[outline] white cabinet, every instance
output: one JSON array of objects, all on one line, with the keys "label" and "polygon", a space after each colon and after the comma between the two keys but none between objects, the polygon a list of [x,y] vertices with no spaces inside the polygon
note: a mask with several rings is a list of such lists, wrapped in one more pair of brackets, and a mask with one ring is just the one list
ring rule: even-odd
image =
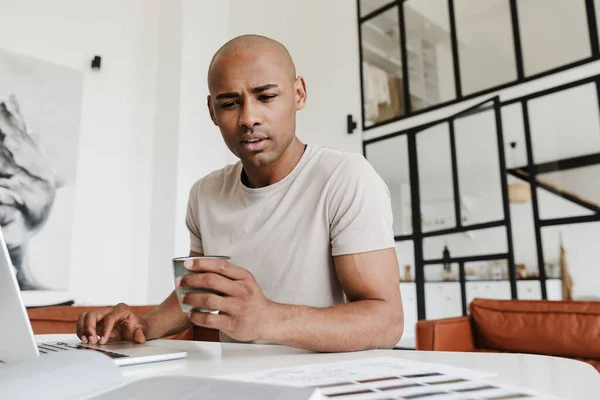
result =
[{"label": "white cabinet", "polygon": [[500,299],[511,299],[510,282],[508,281],[500,281],[496,282],[466,282],[466,289],[467,307],[471,301],[475,298]]},{"label": "white cabinet", "polygon": [[403,338],[414,338],[416,334],[415,333],[416,324],[418,319],[417,310],[416,287],[415,283],[406,282],[404,283],[400,283],[400,289],[402,298],[404,314],[404,329]]},{"label": "white cabinet", "polygon": [[562,281],[559,279],[548,279],[546,281],[547,299],[550,300],[562,300]]},{"label": "white cabinet", "polygon": [[518,299],[525,300],[540,300],[542,297],[540,281],[538,280],[532,280],[530,281],[517,281],[517,289]]},{"label": "white cabinet", "polygon": [[462,316],[462,311],[460,285],[458,282],[445,282],[441,283],[425,283],[425,292],[426,314],[426,319],[439,319]]}]

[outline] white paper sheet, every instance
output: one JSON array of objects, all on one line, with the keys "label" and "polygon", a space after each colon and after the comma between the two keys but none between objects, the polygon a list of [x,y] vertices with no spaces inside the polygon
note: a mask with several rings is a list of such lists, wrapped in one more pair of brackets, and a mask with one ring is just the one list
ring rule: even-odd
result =
[{"label": "white paper sheet", "polygon": [[312,364],[289,368],[275,369],[243,374],[224,375],[218,378],[254,382],[258,381],[268,383],[296,386],[317,386],[349,381],[358,381],[385,377],[433,373],[439,373],[449,376],[454,376],[466,379],[481,379],[497,375],[489,372],[454,367],[441,364],[426,363],[389,357],[380,357],[361,360],[323,364]]},{"label": "white paper sheet", "polygon": [[495,398],[502,399],[520,399],[535,400],[552,398],[527,390],[497,384],[482,380],[498,374],[438,364],[418,362],[390,357],[380,357],[361,360],[323,364],[314,364],[248,373],[218,376],[220,379],[309,387],[318,387],[325,398],[335,400],[353,399],[360,400],[381,400],[388,399],[431,400]]}]

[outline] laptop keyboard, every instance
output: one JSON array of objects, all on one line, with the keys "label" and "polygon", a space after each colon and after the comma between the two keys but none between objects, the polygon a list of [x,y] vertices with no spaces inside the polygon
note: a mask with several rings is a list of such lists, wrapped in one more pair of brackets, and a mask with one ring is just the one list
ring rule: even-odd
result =
[{"label": "laptop keyboard", "polygon": [[38,348],[41,355],[56,352],[66,351],[81,350],[86,350],[97,351],[108,356],[109,357],[114,359],[130,357],[128,355],[112,352],[103,349],[91,348],[76,344],[72,344],[61,342],[55,343],[44,343],[38,344]]}]

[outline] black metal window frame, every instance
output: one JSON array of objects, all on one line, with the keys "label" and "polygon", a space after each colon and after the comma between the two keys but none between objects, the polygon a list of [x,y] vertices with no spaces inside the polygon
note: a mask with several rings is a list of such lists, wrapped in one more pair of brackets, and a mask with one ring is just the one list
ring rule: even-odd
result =
[{"label": "black metal window frame", "polygon": [[[565,159],[536,165],[533,160],[533,147],[528,106],[529,101],[570,89],[593,83],[600,111],[600,74],[508,100],[500,101],[499,96],[481,102],[470,108],[451,116],[442,118],[414,127],[363,141],[363,154],[366,158],[368,145],[403,135],[407,135],[412,211],[412,215],[420,215],[420,194],[416,138],[416,134],[439,124],[448,123],[450,127],[450,140],[455,213],[459,208],[460,199],[455,142],[453,131],[453,120],[494,109],[496,118],[504,215],[504,219],[474,225],[464,226],[459,219],[460,211],[456,214],[457,227],[453,228],[422,233],[421,218],[413,218],[413,234],[395,236],[395,242],[412,241],[414,249],[414,262],[417,303],[417,314],[419,320],[426,318],[424,265],[448,263],[459,263],[459,280],[463,315],[467,315],[466,286],[464,267],[465,262],[504,259],[508,261],[509,279],[512,299],[517,299],[517,281],[514,260],[514,253],[508,196],[507,175],[511,175],[528,181],[531,187],[536,249],[540,283],[542,299],[547,299],[545,262],[541,232],[543,227],[593,222],[600,222],[600,209],[587,208],[597,213],[591,215],[548,219],[541,219],[537,194],[537,187],[543,187],[536,179],[539,173],[565,170],[600,164],[600,153]],[[452,258],[448,260],[425,260],[423,254],[423,238],[497,227],[506,227],[508,252],[504,253]],[[527,165],[520,168],[506,169],[501,108],[519,103],[522,107],[525,141],[527,153]],[[553,193],[567,200],[572,201],[568,194],[554,191]],[[527,177],[519,176],[520,171],[528,171]],[[492,106],[485,106],[491,102]]]},{"label": "black metal window frame", "polygon": [[[585,2],[591,53],[590,57],[579,60],[535,74],[528,76],[524,76],[524,65],[517,5],[517,0],[507,0],[510,9],[513,45],[514,44],[517,79],[509,82],[466,95],[462,94],[461,76],[454,4],[454,0],[447,0],[449,17],[450,35],[450,40],[452,52],[454,78],[455,86],[455,99],[443,102],[418,110],[412,111],[409,87],[410,83],[408,68],[406,45],[406,25],[404,19],[404,3],[409,0],[394,0],[375,10],[361,17],[360,4],[361,0],[357,0],[357,5],[360,80],[361,92],[362,131],[368,131],[407,118],[501,90],[523,83],[541,78],[595,61],[600,60],[600,51],[599,36],[595,10],[595,0],[579,0]],[[403,78],[403,91],[404,113],[395,117],[366,126],[364,96],[364,82],[362,38],[362,23],[377,17],[397,6],[400,37],[399,41]]]}]

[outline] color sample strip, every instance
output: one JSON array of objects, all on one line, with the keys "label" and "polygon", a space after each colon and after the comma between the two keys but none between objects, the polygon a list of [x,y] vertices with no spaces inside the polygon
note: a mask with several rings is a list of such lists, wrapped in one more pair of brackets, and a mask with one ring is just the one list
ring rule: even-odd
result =
[{"label": "color sample strip", "polygon": [[359,390],[350,392],[346,392],[330,394],[326,394],[325,396],[330,397],[334,397],[347,396],[361,394],[371,393],[375,391],[369,389],[367,390]]},{"label": "color sample strip", "polygon": [[458,383],[463,382],[467,382],[467,380],[463,379],[454,379],[450,380],[447,380],[430,382],[426,382],[426,384],[431,385],[440,385]]},{"label": "color sample strip", "polygon": [[491,385],[488,385],[484,386],[480,386],[471,388],[459,389],[453,389],[454,392],[471,392],[485,390],[493,389],[497,389],[497,387]]},{"label": "color sample strip", "polygon": [[416,383],[410,383],[406,384],[398,385],[383,387],[378,387],[377,389],[382,391],[386,391],[402,389],[421,386],[423,386]]},{"label": "color sample strip", "polygon": [[429,392],[411,395],[405,396],[403,396],[403,399],[409,400],[414,399],[429,397],[442,394],[447,394],[447,392],[444,392],[438,391],[436,392]]},{"label": "color sample strip", "polygon": [[357,382],[364,383],[368,383],[384,381],[393,380],[399,379],[398,378],[394,376],[395,377],[386,377],[370,379],[362,380],[361,380]]},{"label": "color sample strip", "polygon": [[340,386],[354,385],[356,383],[352,382],[338,382],[334,383],[321,385],[313,386],[312,387],[324,389],[324,388],[328,388]]},{"label": "color sample strip", "polygon": [[403,375],[402,375],[403,377],[408,378],[420,378],[436,376],[441,376],[444,374],[438,373],[424,373],[422,374]]}]

